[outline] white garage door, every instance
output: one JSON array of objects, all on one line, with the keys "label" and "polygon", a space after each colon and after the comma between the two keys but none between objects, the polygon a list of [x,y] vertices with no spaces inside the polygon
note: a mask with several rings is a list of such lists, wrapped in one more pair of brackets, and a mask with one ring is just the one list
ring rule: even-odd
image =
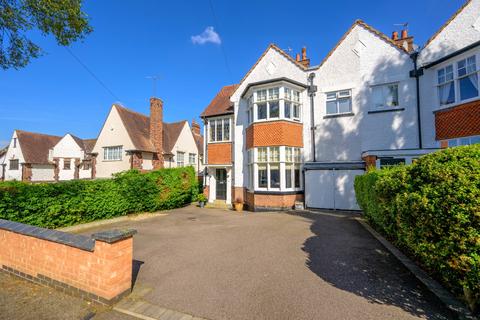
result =
[{"label": "white garage door", "polygon": [[341,210],[360,210],[355,198],[354,185],[355,176],[363,174],[365,170],[347,170],[343,169],[331,170],[326,170],[319,169],[315,170],[305,170],[305,198],[306,206],[310,208],[338,209]]}]

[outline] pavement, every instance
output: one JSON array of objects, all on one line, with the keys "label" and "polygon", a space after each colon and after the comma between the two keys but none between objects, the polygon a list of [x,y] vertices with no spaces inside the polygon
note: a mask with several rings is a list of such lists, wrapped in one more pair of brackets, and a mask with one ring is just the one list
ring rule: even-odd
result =
[{"label": "pavement", "polygon": [[411,273],[355,220],[356,215],[351,213],[313,212],[281,213],[239,213],[217,209],[202,209],[191,206],[173,211],[168,216],[139,221],[130,221],[83,231],[85,234],[118,227],[136,228],[138,233],[134,238],[134,288],[141,288],[141,294],[134,299],[165,309],[206,319],[446,319],[453,317],[437,298],[422,286]]}]

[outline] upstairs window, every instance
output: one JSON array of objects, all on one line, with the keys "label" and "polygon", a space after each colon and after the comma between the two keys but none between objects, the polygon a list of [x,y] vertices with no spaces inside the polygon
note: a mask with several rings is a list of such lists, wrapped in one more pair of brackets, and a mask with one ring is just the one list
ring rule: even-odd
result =
[{"label": "upstairs window", "polygon": [[184,157],[185,153],[183,152],[181,152],[177,151],[176,155],[176,159],[177,167],[183,167],[185,163],[184,162]]},{"label": "upstairs window", "polygon": [[13,159],[15,160],[10,160],[9,163],[9,170],[18,170],[19,168],[19,160],[17,159]]},{"label": "upstairs window", "polygon": [[286,119],[300,121],[300,92],[291,88],[281,86],[272,88],[256,90],[253,94],[253,103],[251,98],[248,99],[248,104],[247,113],[248,123],[251,123],[255,121]]},{"label": "upstairs window", "polygon": [[231,132],[230,131],[230,118],[221,118],[217,119],[213,119],[209,120],[209,136],[210,142],[221,142],[230,141]]},{"label": "upstairs window", "polygon": [[121,146],[113,146],[111,147],[104,147],[104,160],[111,161],[117,161],[122,160],[122,153],[123,147]]},{"label": "upstairs window", "polygon": [[194,153],[189,153],[189,164],[194,165],[196,162],[196,154]]},{"label": "upstairs window", "polygon": [[328,115],[343,114],[352,112],[352,103],[351,90],[343,90],[339,91],[326,93],[326,114]]},{"label": "upstairs window", "polygon": [[372,92],[374,108],[378,109],[399,107],[398,88],[398,84],[387,84],[385,85],[381,85],[372,87]]},{"label": "upstairs window", "polygon": [[479,93],[478,88],[478,77],[476,65],[476,56],[472,56],[465,59],[461,60],[457,63],[458,79],[458,83],[460,94],[460,100],[465,100],[477,97]]},{"label": "upstairs window", "polygon": [[439,102],[441,106],[450,104],[455,102],[455,89],[454,82],[453,67],[454,66],[450,65],[437,71],[438,85],[438,94]]},{"label": "upstairs window", "polygon": [[71,168],[71,160],[69,159],[64,159],[63,162],[63,169],[66,170],[70,170]]}]

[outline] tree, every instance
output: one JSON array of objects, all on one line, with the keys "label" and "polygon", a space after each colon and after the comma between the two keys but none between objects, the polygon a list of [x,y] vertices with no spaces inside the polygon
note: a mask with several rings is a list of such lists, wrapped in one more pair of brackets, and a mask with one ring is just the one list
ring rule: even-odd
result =
[{"label": "tree", "polygon": [[88,17],[81,9],[82,0],[0,0],[0,66],[5,70],[11,68],[18,69],[24,67],[29,63],[31,59],[39,57],[43,53],[41,48],[29,39],[28,32],[33,29],[39,30],[44,36],[53,35],[59,45],[67,46],[77,40],[82,39],[93,30],[88,23]]}]

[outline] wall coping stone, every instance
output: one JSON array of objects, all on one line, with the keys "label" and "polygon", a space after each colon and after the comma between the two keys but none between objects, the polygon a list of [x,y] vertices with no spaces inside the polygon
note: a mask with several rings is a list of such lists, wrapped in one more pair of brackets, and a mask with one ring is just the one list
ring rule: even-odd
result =
[{"label": "wall coping stone", "polygon": [[113,230],[103,231],[101,232],[92,234],[92,238],[99,241],[105,242],[111,244],[131,237],[138,232],[134,229],[115,229]]}]

